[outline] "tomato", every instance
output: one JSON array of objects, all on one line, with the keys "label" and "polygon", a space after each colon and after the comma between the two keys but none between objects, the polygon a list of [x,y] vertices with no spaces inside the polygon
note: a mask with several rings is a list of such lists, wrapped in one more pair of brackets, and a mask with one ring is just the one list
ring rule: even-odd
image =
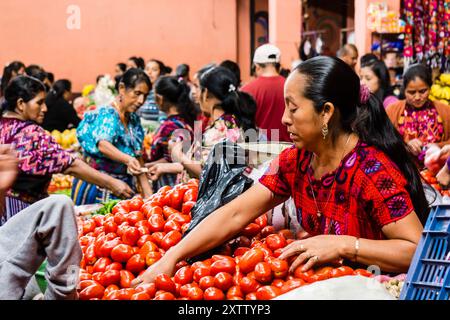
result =
[{"label": "tomato", "polygon": [[272,286],[263,286],[256,291],[256,296],[258,299],[259,300],[269,300],[274,298],[280,295],[281,294],[281,290],[279,288]]},{"label": "tomato", "polygon": [[159,260],[161,259],[162,255],[159,251],[150,251],[149,253],[148,251],[146,258],[145,257],[146,265],[149,266],[150,266],[155,263]]},{"label": "tomato", "polygon": [[118,210],[122,210],[128,213],[130,210],[129,204],[130,200],[123,200],[119,202],[118,202],[114,208],[114,209],[117,208]]},{"label": "tomato", "polygon": [[131,300],[131,297],[136,293],[135,289],[131,288],[124,288],[119,290],[118,291],[118,299],[121,300]]},{"label": "tomato", "polygon": [[143,270],[146,266],[146,262],[144,258],[139,254],[135,254],[127,261],[126,265],[126,269],[134,274],[137,274]]},{"label": "tomato", "polygon": [[286,240],[291,239],[295,239],[295,235],[293,234],[291,230],[287,229],[283,229],[279,231],[278,230],[278,234],[286,239]]},{"label": "tomato", "polygon": [[160,194],[164,194],[173,189],[172,188],[171,186],[164,186],[162,187],[158,190],[159,195]]},{"label": "tomato", "polygon": [[198,191],[195,189],[189,189],[184,193],[183,200],[184,203],[191,202],[196,202],[197,200],[198,195]]},{"label": "tomato", "polygon": [[183,203],[182,208],[181,210],[182,214],[187,215],[191,212],[192,208],[195,206],[196,202],[192,201],[188,201]]},{"label": "tomato", "polygon": [[149,234],[145,234],[147,235],[142,235],[137,242],[136,245],[140,248],[144,246],[146,242],[154,240],[153,239],[153,237]]},{"label": "tomato", "polygon": [[176,292],[176,288],[175,284],[171,278],[167,275],[165,274],[161,274],[157,276],[156,275],[155,281],[156,289],[158,290],[162,290],[173,293],[174,295]]},{"label": "tomato", "polygon": [[110,221],[105,221],[103,225],[106,233],[116,233],[118,228],[117,224],[113,221],[115,220],[108,220]]},{"label": "tomato", "polygon": [[351,267],[346,266],[342,266],[338,268],[342,273],[343,276],[352,275],[353,275],[354,271]]},{"label": "tomato", "polygon": [[117,285],[113,284],[110,285],[106,288],[104,293],[104,297],[108,296],[110,293],[116,291],[120,289]]},{"label": "tomato", "polygon": [[157,215],[153,214],[155,215],[151,215],[148,220],[149,224],[149,228],[150,232],[159,232],[164,230],[165,221],[163,217],[161,215]]},{"label": "tomato", "polygon": [[112,284],[119,284],[121,278],[120,271],[116,270],[108,270],[110,271],[105,271],[102,275],[100,279],[101,279],[100,284],[106,287]]},{"label": "tomato", "polygon": [[96,238],[87,236],[83,236],[79,238],[80,245],[83,246],[87,246],[91,244],[96,240],[94,239]]},{"label": "tomato", "polygon": [[214,282],[215,278],[211,276],[205,276],[201,278],[199,282],[199,286],[202,290],[206,290],[207,288],[212,287],[214,286]]},{"label": "tomato", "polygon": [[174,295],[172,293],[168,292],[161,292],[161,293],[155,296],[154,300],[174,300],[176,299]]},{"label": "tomato", "polygon": [[118,226],[117,233],[119,237],[123,237],[122,236],[125,230],[127,230],[130,226],[128,222],[126,221],[122,223]]},{"label": "tomato", "polygon": [[178,262],[175,267],[177,271],[178,270],[181,269],[183,267],[188,266],[190,267],[188,263],[184,260],[183,260],[179,262]]},{"label": "tomato", "polygon": [[138,197],[134,197],[136,198],[131,199],[128,204],[130,212],[131,211],[136,211],[140,210],[144,203],[142,199],[143,198]]},{"label": "tomato", "polygon": [[245,298],[245,300],[258,300],[258,299],[255,292],[253,292],[248,294],[247,294]]},{"label": "tomato", "polygon": [[279,248],[284,248],[287,244],[285,239],[282,235],[276,234],[271,234],[266,237],[266,243],[269,249],[274,250],[281,249]]},{"label": "tomato", "polygon": [[112,259],[117,262],[127,262],[131,257],[134,253],[133,249],[131,246],[124,244],[120,244],[118,245],[112,249],[111,254]]},{"label": "tomato", "polygon": [[271,284],[271,285],[281,289],[285,283],[285,281],[281,279],[274,279],[272,283]]},{"label": "tomato", "polygon": [[92,219],[96,224],[97,228],[98,227],[102,226],[105,219],[105,216],[101,215],[94,215],[92,218]]},{"label": "tomato", "polygon": [[204,300],[224,300],[225,298],[225,296],[223,292],[217,288],[213,287],[212,287],[205,289],[203,296],[204,296]]},{"label": "tomato", "polygon": [[182,236],[180,232],[175,230],[168,232],[161,241],[160,246],[162,249],[167,250],[173,246],[174,246],[181,240]]},{"label": "tomato", "polygon": [[230,300],[233,298],[238,297],[243,299],[244,297],[244,295],[240,287],[238,286],[233,286],[228,289],[226,296],[227,299]]},{"label": "tomato", "polygon": [[88,300],[96,298],[100,299],[103,297],[105,289],[104,287],[98,284],[94,284],[92,285],[87,287],[79,293],[79,299],[82,300]]},{"label": "tomato", "polygon": [[214,276],[220,272],[226,272],[233,275],[236,270],[236,264],[233,259],[221,259],[223,260],[218,260],[214,262],[211,266],[211,276]]},{"label": "tomato", "polygon": [[91,280],[93,279],[92,274],[86,273],[80,273],[79,280],[80,281],[87,280]]},{"label": "tomato", "polygon": [[147,293],[143,292],[139,292],[132,295],[130,300],[150,300],[151,298]]},{"label": "tomato", "polygon": [[208,267],[199,267],[195,269],[194,268],[193,277],[194,281],[198,283],[203,277],[210,276],[210,268]]},{"label": "tomato", "polygon": [[281,288],[281,293],[285,293],[292,290],[302,286],[305,285],[306,282],[301,279],[291,279],[287,281],[286,281]]},{"label": "tomato", "polygon": [[331,278],[331,274],[333,269],[332,267],[323,267],[319,269],[314,273],[321,279],[319,280],[325,280]]},{"label": "tomato", "polygon": [[294,274],[295,278],[300,279],[301,279],[306,282],[310,283],[311,282],[315,282],[310,278],[314,275],[314,271],[311,269],[310,269],[307,271],[306,272],[302,271],[302,269],[304,265],[300,265],[295,269]]},{"label": "tomato", "polygon": [[181,232],[181,228],[180,224],[173,220],[169,220],[165,223],[164,227],[164,231],[168,233],[168,232],[172,231],[176,231]]},{"label": "tomato", "polygon": [[181,285],[178,291],[179,291],[179,296],[182,297],[188,297],[189,288],[190,290],[193,287],[197,287],[196,283],[188,283],[190,284]]},{"label": "tomato", "polygon": [[240,282],[239,285],[241,289],[244,294],[248,294],[256,291],[259,285],[257,281],[254,279],[247,277],[243,277]]},{"label": "tomato", "polygon": [[96,222],[90,219],[85,221],[84,220],[83,227],[83,234],[86,234],[94,231],[96,227]]},{"label": "tomato", "polygon": [[140,283],[135,289],[137,293],[142,292],[144,292],[148,294],[151,300],[152,299],[155,297],[156,290],[157,292],[156,287],[154,283]]},{"label": "tomato", "polygon": [[119,212],[114,215],[114,222],[119,226],[123,223],[127,221],[127,213]]},{"label": "tomato", "polygon": [[266,237],[270,235],[275,233],[275,228],[272,226],[268,226],[264,227],[261,231],[261,235],[262,237]]},{"label": "tomato", "polygon": [[112,263],[108,265],[105,269],[105,271],[114,270],[118,270],[118,271],[122,270],[122,264],[118,262],[112,262]]},{"label": "tomato", "polygon": [[96,281],[92,280],[83,280],[79,282],[77,290],[78,288],[81,291],[88,287],[92,285],[99,284]]},{"label": "tomato", "polygon": [[203,290],[200,288],[196,286],[194,286],[188,289],[187,297],[190,299],[188,300],[203,300]]},{"label": "tomato", "polygon": [[215,287],[223,291],[227,291],[232,285],[233,287],[233,278],[229,273],[225,272],[219,272],[219,273],[215,275],[214,284]]},{"label": "tomato", "polygon": [[256,236],[261,230],[261,228],[258,224],[254,223],[251,223],[245,227],[243,231],[242,229],[242,235],[252,238]]},{"label": "tomato", "polygon": [[175,209],[177,210],[181,210],[183,202],[184,194],[186,191],[187,190],[180,189],[178,190],[174,189],[171,194],[170,202],[170,206]]},{"label": "tomato", "polygon": [[141,247],[139,251],[139,254],[141,254],[141,256],[145,258],[149,252],[155,252],[159,249],[157,245],[151,241],[146,241]]},{"label": "tomato", "polygon": [[271,282],[273,277],[272,275],[272,271],[271,266],[269,263],[265,262],[259,262],[255,267],[254,271],[255,277],[258,282],[266,284]]},{"label": "tomato", "polygon": [[126,270],[121,270],[120,273],[120,287],[123,288],[129,288],[131,287],[131,283],[135,278],[133,274],[130,271]]},{"label": "tomato", "polygon": [[102,234],[105,234],[105,229],[102,225],[101,227],[96,227],[93,233],[93,236],[97,237]]},{"label": "tomato", "polygon": [[181,213],[177,210],[173,208],[168,206],[164,206],[163,209],[163,215],[165,219],[168,219],[168,217],[175,213],[176,213],[180,214]]},{"label": "tomato", "polygon": [[122,241],[123,243],[128,245],[133,246],[136,244],[140,237],[141,236],[137,228],[133,227],[129,227],[125,230],[124,231],[122,237]]},{"label": "tomato", "polygon": [[253,222],[259,225],[261,229],[262,229],[267,226],[268,222],[268,219],[267,214],[264,214],[260,216]]},{"label": "tomato", "polygon": [[242,247],[238,247],[234,252],[233,256],[235,257],[240,256],[241,256],[246,252],[250,250],[249,248]]},{"label": "tomato", "polygon": [[145,203],[141,210],[143,212],[147,219],[148,219],[153,215],[160,215],[161,217],[163,216],[163,212],[161,207],[152,205],[149,203]]},{"label": "tomato", "polygon": [[99,258],[94,265],[94,272],[103,272],[107,269],[105,268],[112,263],[111,259],[110,259],[106,257],[101,257],[103,258]]},{"label": "tomato", "polygon": [[363,269],[357,269],[354,271],[354,275],[358,275],[366,277],[373,277],[373,274],[367,270]]},{"label": "tomato", "polygon": [[144,220],[145,218],[144,214],[142,212],[138,211],[133,211],[128,214],[127,221],[131,226],[133,226],[140,221]]},{"label": "tomato", "polygon": [[264,253],[261,249],[257,248],[253,248],[245,253],[244,254],[241,258],[238,265],[241,271],[245,273],[249,273],[249,272],[253,271],[257,263],[262,262],[264,259]]},{"label": "tomato", "polygon": [[281,279],[285,278],[288,275],[289,267],[288,263],[284,260],[276,259],[278,258],[272,258],[269,263],[273,273],[274,277],[274,278]]},{"label": "tomato", "polygon": [[86,261],[87,264],[92,265],[96,262],[97,258],[95,254],[95,248],[93,244],[89,246],[88,246],[84,255],[84,257]]},{"label": "tomato", "polygon": [[282,249],[276,249],[278,250],[274,250],[273,253],[273,257],[278,258],[282,253]]},{"label": "tomato", "polygon": [[174,281],[179,284],[184,285],[192,282],[193,278],[193,273],[190,267],[188,266],[184,266],[177,271],[174,276]]},{"label": "tomato", "polygon": [[233,284],[237,286],[239,286],[240,282],[244,276],[242,272],[239,270],[237,270],[233,276]]}]

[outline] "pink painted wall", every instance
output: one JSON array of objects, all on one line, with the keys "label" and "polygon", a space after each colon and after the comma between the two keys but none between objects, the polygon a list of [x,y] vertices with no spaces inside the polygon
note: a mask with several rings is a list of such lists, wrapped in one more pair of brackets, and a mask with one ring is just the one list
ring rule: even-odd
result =
[{"label": "pink painted wall", "polygon": [[[98,74],[113,73],[115,64],[120,61],[126,62],[127,58],[133,55],[141,56],[145,59],[158,58],[174,68],[178,63],[189,63],[193,71],[211,61],[219,62],[225,59],[238,60],[237,22],[237,13],[236,0],[192,0],[186,1],[172,0],[0,0],[0,23],[1,36],[0,45],[0,66],[12,60],[20,60],[27,64],[35,63],[54,73],[56,78],[67,78],[73,81],[75,91],[79,91],[85,83],[93,83]],[[81,11],[81,30],[69,30],[65,25],[70,15],[65,12],[70,4],[78,5]]]}]

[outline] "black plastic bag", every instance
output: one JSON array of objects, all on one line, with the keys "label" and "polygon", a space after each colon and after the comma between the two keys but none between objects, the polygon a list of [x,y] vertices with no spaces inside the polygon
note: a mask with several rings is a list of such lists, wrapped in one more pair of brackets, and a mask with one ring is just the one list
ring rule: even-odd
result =
[{"label": "black plastic bag", "polygon": [[234,199],[252,186],[253,180],[247,177],[243,174],[247,166],[247,158],[246,151],[234,143],[224,141],[215,145],[211,151],[201,175],[197,202],[191,211],[192,220],[188,229],[183,236],[185,236],[197,226],[203,219],[216,210]]}]

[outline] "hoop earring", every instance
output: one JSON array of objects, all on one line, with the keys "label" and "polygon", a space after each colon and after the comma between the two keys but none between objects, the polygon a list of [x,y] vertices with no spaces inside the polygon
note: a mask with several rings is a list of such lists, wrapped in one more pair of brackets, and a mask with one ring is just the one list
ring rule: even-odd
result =
[{"label": "hoop earring", "polygon": [[322,131],[323,139],[325,140],[329,132],[328,127],[327,123],[326,125],[325,123],[322,127]]}]

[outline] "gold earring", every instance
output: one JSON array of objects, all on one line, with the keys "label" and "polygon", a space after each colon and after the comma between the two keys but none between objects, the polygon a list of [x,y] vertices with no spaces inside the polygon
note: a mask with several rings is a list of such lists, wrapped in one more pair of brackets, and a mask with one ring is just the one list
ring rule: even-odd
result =
[{"label": "gold earring", "polygon": [[322,131],[323,139],[325,140],[329,132],[328,127],[327,123],[326,125],[325,123],[322,127]]}]

